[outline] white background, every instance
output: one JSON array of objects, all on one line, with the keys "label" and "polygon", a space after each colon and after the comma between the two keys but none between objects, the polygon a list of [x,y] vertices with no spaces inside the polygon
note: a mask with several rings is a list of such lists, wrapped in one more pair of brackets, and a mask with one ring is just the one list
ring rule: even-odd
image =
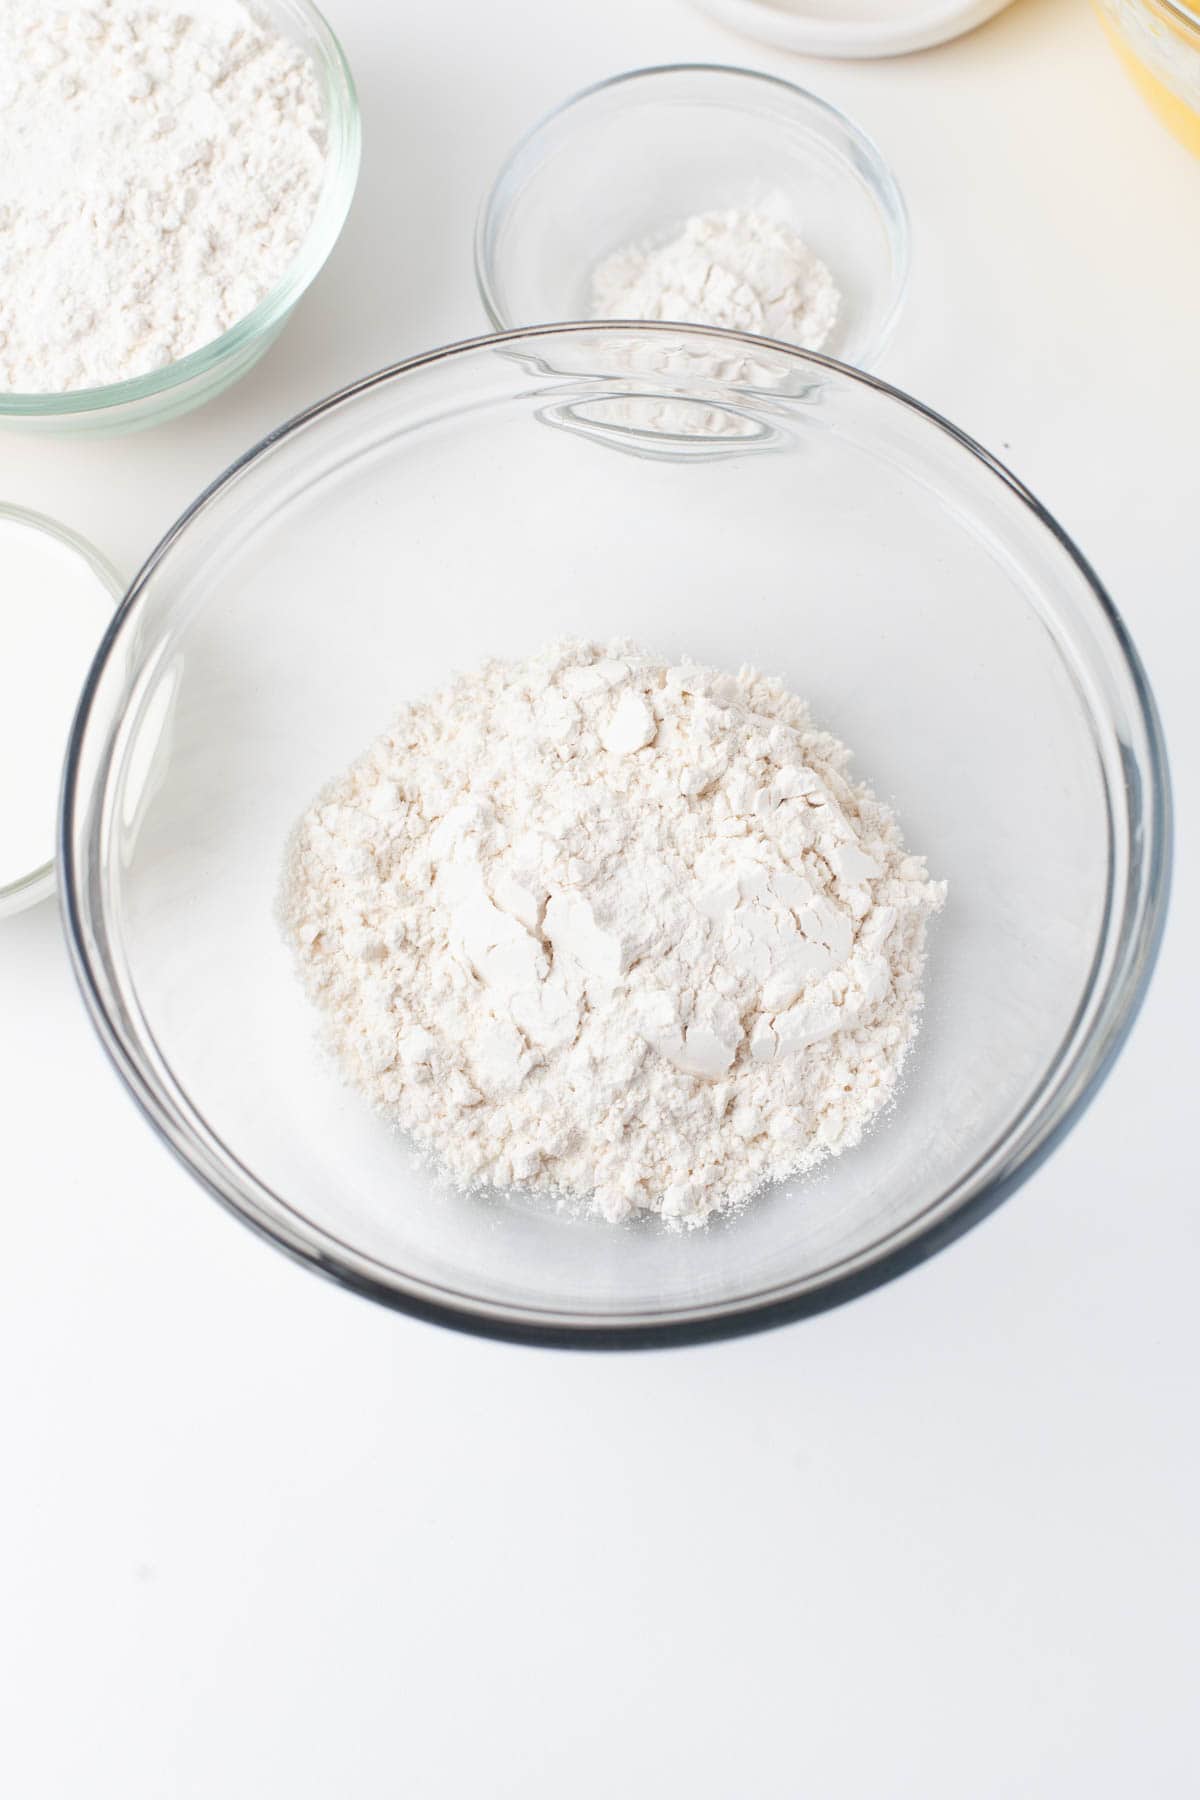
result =
[{"label": "white background", "polygon": [[583,84],[641,62],[738,60],[788,74],[851,111],[890,157],[913,212],[915,264],[909,307],[881,371],[973,432],[1032,485],[1092,557],[1130,623],[1160,696],[1175,767],[1181,835],[1174,915],[1152,994],[1116,1072],[1066,1145],[994,1218],[915,1274],[831,1315],[746,1341],[670,1353],[600,1358],[489,1345],[392,1316],[297,1269],[218,1210],[153,1140],[106,1065],[74,991],[52,905],[0,925],[0,1357],[0,1618],[0,1789],[20,1800],[482,1795],[510,1800],[688,1794],[689,1800],[1187,1796],[1200,1793],[1193,1718],[1198,1669],[1196,1009],[1197,504],[1200,499],[1200,169],[1141,106],[1087,9],[1069,0],[1023,0],[966,40],[907,60],[863,65],[807,62],[736,40],[677,0],[478,0],[453,6],[329,0],[361,89],[367,148],[358,199],[341,245],[280,343],[241,387],[174,427],[113,443],[0,438],[0,498],[60,514],[131,572],[184,504],[240,450],[300,405],[370,368],[484,327],[471,276],[472,214],[503,153],[529,122]]}]

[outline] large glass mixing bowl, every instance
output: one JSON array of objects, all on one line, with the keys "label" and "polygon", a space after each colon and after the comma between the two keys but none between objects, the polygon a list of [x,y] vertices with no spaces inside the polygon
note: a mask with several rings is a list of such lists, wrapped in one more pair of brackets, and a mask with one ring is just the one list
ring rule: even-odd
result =
[{"label": "large glass mixing bowl", "polygon": [[[195,502],[138,576],[98,656],[75,722],[63,798],[61,861],[65,921],[82,988],[111,1057],[153,1126],[219,1200],[310,1265],[394,1306],[478,1331],[575,1345],[662,1343],[765,1325],[848,1298],[942,1245],[1012,1190],[1080,1114],[1126,1033],[1151,969],[1166,903],[1169,788],[1154,703],[1126,632],[1085,561],[1019,482],[952,427],[881,383],[829,361],[762,341],[672,327],[565,326],[507,334],[420,357],[326,400],[262,443]],[[466,1196],[436,1182],[327,1060],[274,915],[286,837],[315,792],[384,729],[398,704],[491,655],[522,655],[561,635],[623,636],[730,669],[748,661],[782,676],[857,753],[857,768],[896,808],[909,841],[949,883],[949,903],[931,931],[926,1015],[898,1103],[859,1147],[699,1231],[675,1232],[650,1219],[615,1227],[523,1195]]]}]

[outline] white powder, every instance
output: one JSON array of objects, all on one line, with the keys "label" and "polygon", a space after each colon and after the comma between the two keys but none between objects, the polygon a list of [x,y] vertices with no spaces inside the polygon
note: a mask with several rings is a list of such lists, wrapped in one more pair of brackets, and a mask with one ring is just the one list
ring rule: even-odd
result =
[{"label": "white powder", "polygon": [[11,392],[59,392],[110,383],[157,369],[210,342],[251,311],[289,270],[314,216],[324,176],[324,122],[316,75],[306,55],[228,2],[204,19],[126,0],[96,0],[89,6],[3,0],[0,6],[0,389]]},{"label": "white powder", "polygon": [[308,992],[325,1013],[332,1043],[352,1081],[463,1184],[515,1185],[588,1199],[614,1221],[641,1207],[689,1223],[852,1144],[891,1095],[917,1022],[926,920],[945,892],[905,850],[891,813],[847,776],[848,750],[812,725],[803,702],[749,669],[734,678],[687,663],[668,667],[623,641],[603,647],[569,641],[516,665],[496,661],[400,714],[391,728],[304,816],[288,852],[281,911]]},{"label": "white powder", "polygon": [[689,219],[679,235],[661,248],[628,247],[599,263],[592,276],[592,317],[598,319],[655,320],[738,329],[819,351],[828,340],[838,318],[840,294],[829,271],[785,221],[762,211],[727,211],[707,213]]}]

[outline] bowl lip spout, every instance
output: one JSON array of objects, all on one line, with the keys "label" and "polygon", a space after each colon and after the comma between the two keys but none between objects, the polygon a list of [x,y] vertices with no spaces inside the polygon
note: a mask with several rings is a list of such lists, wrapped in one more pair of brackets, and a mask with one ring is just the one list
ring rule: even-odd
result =
[{"label": "bowl lip spout", "polygon": [[[363,1295],[406,1313],[479,1335],[530,1344],[591,1349],[666,1347],[743,1334],[809,1316],[864,1294],[941,1250],[993,1211],[1040,1165],[1082,1115],[1114,1063],[1142,1003],[1157,957],[1168,904],[1172,834],[1171,784],[1163,735],[1152,691],[1126,627],[1091,566],[1056,520],[1005,465],[938,413],[878,378],[824,356],[739,333],[659,324],[566,322],[475,338],[420,354],[363,378],[301,412],[241,456],[190,505],[154,550],[130,586],[93,662],[70,734],[60,806],[58,844],[62,919],[76,978],[106,1053],[155,1132],[222,1204],[299,1261]],[[404,1275],[305,1221],[231,1153],[173,1080],[131,995],[122,992],[119,962],[109,955],[111,926],[96,839],[120,732],[98,719],[96,750],[88,737],[105,669],[137,617],[149,582],[176,540],[250,465],[357,397],[452,360],[493,352],[526,360],[560,343],[633,333],[675,340],[685,338],[792,360],[814,380],[824,372],[875,391],[949,440],[1002,484],[1073,564],[1090,606],[1080,621],[1122,692],[1124,726],[1110,720],[1126,804],[1109,871],[1109,898],[1098,956],[1079,1012],[1022,1113],[943,1194],[889,1238],[812,1277],[710,1305],[612,1316],[492,1303]],[[89,787],[84,758],[97,769]]]}]

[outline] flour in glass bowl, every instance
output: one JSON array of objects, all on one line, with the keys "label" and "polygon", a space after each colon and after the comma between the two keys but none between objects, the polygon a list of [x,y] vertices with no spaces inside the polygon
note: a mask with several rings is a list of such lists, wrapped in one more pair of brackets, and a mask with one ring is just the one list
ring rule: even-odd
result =
[{"label": "flour in glass bowl", "polygon": [[838,320],[842,297],[831,273],[784,218],[762,207],[708,212],[689,218],[675,236],[662,245],[632,244],[602,260],[593,271],[591,316],[596,319],[665,321],[731,329],[770,337],[818,352],[829,342]]},{"label": "flour in glass bowl", "polygon": [[893,814],[849,773],[850,755],[779,682],[745,669],[733,676],[684,662],[669,665],[624,641],[601,645],[567,641],[522,662],[491,662],[399,712],[390,727],[305,813],[287,850],[280,914],[302,978],[350,1081],[464,1187],[519,1187],[585,1201],[610,1221],[643,1211],[690,1224],[854,1145],[893,1095],[920,1016],[926,925],[946,893],[904,845]]},{"label": "flour in glass bowl", "polygon": [[325,117],[315,69],[302,51],[230,0],[212,0],[194,13],[134,0],[1,1],[0,6],[0,392],[57,393],[99,386],[150,373],[210,343],[252,311],[292,266],[316,212],[325,174]]}]

